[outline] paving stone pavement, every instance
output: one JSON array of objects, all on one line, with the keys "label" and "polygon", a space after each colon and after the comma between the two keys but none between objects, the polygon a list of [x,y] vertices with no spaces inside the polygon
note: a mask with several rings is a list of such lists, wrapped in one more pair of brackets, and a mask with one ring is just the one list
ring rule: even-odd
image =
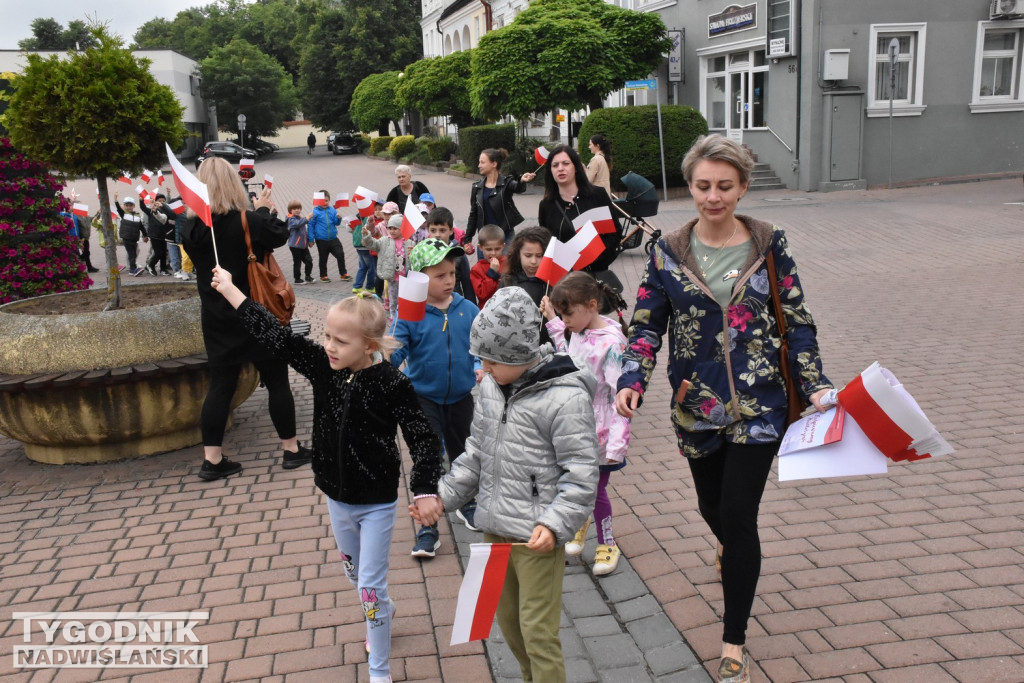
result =
[{"label": "paving stone pavement", "polygon": [[[1018,347],[1023,324],[1024,206],[1020,181],[1002,180],[946,186],[824,194],[783,191],[750,193],[739,209],[787,229],[816,322],[827,374],[841,385],[876,359],[896,373],[957,451],[953,456],[891,466],[887,475],[780,483],[771,476],[761,508],[762,576],[748,633],[755,681],[940,682],[1024,682],[1024,461],[1020,426],[1024,412],[1014,390],[1024,375]],[[52,467],[27,461],[20,444],[0,437],[0,680],[366,681],[362,611],[340,568],[323,501],[306,468],[283,471],[262,388],[238,410],[224,446],[246,469],[226,481],[202,483],[195,476],[200,447],[109,465]],[[625,555],[617,573],[596,580],[576,559],[567,568],[561,632],[571,681],[708,681],[718,659],[723,598],[713,563],[713,538],[699,516],[686,463],[677,452],[668,419],[667,380],[661,371],[636,419],[628,466],[610,480],[617,540]],[[475,536],[456,521],[441,526],[444,544],[435,559],[423,563],[408,556],[415,532],[410,519],[399,515],[389,576],[398,606],[392,659],[394,680],[516,681],[517,668],[496,628],[487,642],[448,647],[465,548]],[[15,611],[148,611],[210,610],[210,622],[196,630],[212,661],[206,670],[15,670],[11,653],[22,632],[9,616]],[[391,165],[355,157],[313,156],[287,149],[256,166],[273,174],[279,203],[296,196],[308,204],[315,189],[343,190],[362,184],[383,192],[394,184]],[[299,287],[299,317],[310,319],[316,339],[328,302],[351,291],[331,273],[334,283]],[[468,180],[419,170],[417,174],[462,223],[468,211]],[[686,200],[672,200],[650,221],[667,231],[695,214]],[[632,292],[646,261],[639,249],[620,256],[614,268]],[[301,439],[308,437],[312,405],[307,385],[293,377]],[[530,221],[540,194],[533,189],[516,202]],[[94,196],[90,184],[78,182],[82,196]],[[277,252],[286,272],[291,255]],[[345,251],[354,275],[354,253]]]}]

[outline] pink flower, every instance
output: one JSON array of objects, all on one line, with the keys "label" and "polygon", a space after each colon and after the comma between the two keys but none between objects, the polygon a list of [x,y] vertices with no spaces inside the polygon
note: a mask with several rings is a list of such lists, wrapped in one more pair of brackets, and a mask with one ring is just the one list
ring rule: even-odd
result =
[{"label": "pink flower", "polygon": [[700,409],[703,414],[709,416],[712,410],[718,403],[717,399],[713,398],[708,398],[701,402]]},{"label": "pink flower", "polygon": [[782,287],[787,290],[792,288],[793,284],[793,276],[785,276],[782,281]]},{"label": "pink flower", "polygon": [[637,300],[640,301],[646,300],[650,294],[650,290],[644,287],[639,287],[637,291]]},{"label": "pink flower", "polygon": [[640,382],[639,381],[632,384],[630,388],[639,393],[642,395],[644,394],[644,390]]},{"label": "pink flower", "polygon": [[731,305],[728,309],[729,326],[744,331],[746,330],[747,322],[753,318],[752,312],[745,305]]},{"label": "pink flower", "polygon": [[637,338],[630,346],[631,350],[639,357],[647,359],[653,358],[652,346],[648,340],[643,338]]}]

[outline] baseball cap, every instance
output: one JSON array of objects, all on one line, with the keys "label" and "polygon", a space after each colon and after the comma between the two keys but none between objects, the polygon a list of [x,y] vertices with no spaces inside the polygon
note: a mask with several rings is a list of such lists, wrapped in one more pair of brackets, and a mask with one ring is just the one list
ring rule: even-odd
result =
[{"label": "baseball cap", "polygon": [[129,203],[134,205],[136,202],[134,198],[135,197],[127,196],[122,200],[122,204],[129,204]]},{"label": "baseball cap", "polygon": [[419,201],[422,203],[430,202],[428,203],[436,204],[436,201],[431,193],[424,193],[419,196]]},{"label": "baseball cap", "polygon": [[425,268],[441,263],[449,253],[454,253],[460,256],[466,254],[462,247],[455,245],[451,245],[435,238],[428,238],[418,243],[409,254],[409,264],[411,269],[415,271],[421,271]]},{"label": "baseball cap", "polygon": [[403,215],[394,215],[389,218],[387,226],[390,228],[401,228],[403,220]]},{"label": "baseball cap", "polygon": [[399,205],[395,202],[386,202],[381,209],[383,213],[390,213],[395,214],[399,213]]}]

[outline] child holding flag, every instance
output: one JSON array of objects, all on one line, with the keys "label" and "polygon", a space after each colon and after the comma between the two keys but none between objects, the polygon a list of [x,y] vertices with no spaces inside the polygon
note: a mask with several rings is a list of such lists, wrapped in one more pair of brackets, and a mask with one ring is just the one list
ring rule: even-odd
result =
[{"label": "child holding flag", "polygon": [[[453,509],[478,495],[476,521],[489,543],[517,543],[512,547],[497,612],[497,621],[526,681],[565,682],[565,665],[558,633],[565,562],[564,543],[570,540],[593,508],[598,474],[598,450],[592,402],[596,387],[594,377],[579,368],[567,354],[553,354],[550,345],[540,345],[541,312],[521,287],[499,289],[472,324],[470,352],[481,358],[487,377],[483,380],[464,454],[453,463],[450,473],[442,478],[438,490],[445,508]],[[425,523],[419,510],[411,509],[413,517]]]},{"label": "child holding flag", "polygon": [[398,295],[398,280],[400,276],[405,274],[405,242],[401,237],[402,215],[392,215],[388,220],[387,226],[388,236],[376,238],[366,224],[362,228],[362,243],[377,253],[376,277],[386,282],[387,290],[386,300],[389,313],[388,323],[390,328],[394,326],[397,317]]},{"label": "child holding flag", "polygon": [[315,484],[326,494],[329,516],[348,580],[358,589],[366,624],[370,683],[391,683],[389,661],[394,604],[388,592],[389,549],[395,522],[401,459],[396,444],[397,429],[400,425],[414,462],[409,482],[417,512],[424,524],[435,524],[441,513],[435,486],[441,473],[438,441],[417,402],[411,382],[383,358],[395,347],[395,339],[385,336],[386,320],[382,309],[369,293],[343,299],[327,311],[324,346],[293,333],[260,305],[250,300],[233,284],[230,273],[218,267],[213,270],[212,286],[237,310],[242,326],[263,346],[308,379],[313,388],[313,468]]},{"label": "child holding flag", "polygon": [[[287,221],[289,232],[289,236],[287,244],[292,255],[293,263],[293,273],[295,286],[313,282],[312,273],[313,262],[309,248],[312,242],[309,238],[307,229],[308,219],[302,216],[302,205],[300,201],[292,199],[288,204],[288,216]],[[305,265],[305,282],[302,278],[302,269]]]}]

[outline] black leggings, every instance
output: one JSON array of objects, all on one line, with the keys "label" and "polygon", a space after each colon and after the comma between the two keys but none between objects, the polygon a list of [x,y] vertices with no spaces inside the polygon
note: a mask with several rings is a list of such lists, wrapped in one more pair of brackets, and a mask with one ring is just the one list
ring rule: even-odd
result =
[{"label": "black leggings", "polygon": [[745,633],[761,569],[761,550],[757,522],[759,506],[772,463],[779,447],[779,443],[742,445],[727,442],[722,448],[706,457],[688,460],[697,493],[700,514],[724,548],[722,562],[722,584],[725,604],[723,642],[738,645],[745,645]]},{"label": "black leggings", "polygon": [[[221,446],[230,410],[230,403],[236,389],[241,365],[209,366],[210,386],[203,405],[201,415],[201,429],[204,446]],[[296,424],[294,402],[288,378],[288,365],[283,361],[275,360],[254,362],[267,389],[270,417],[280,439],[285,440],[296,437]]]}]

